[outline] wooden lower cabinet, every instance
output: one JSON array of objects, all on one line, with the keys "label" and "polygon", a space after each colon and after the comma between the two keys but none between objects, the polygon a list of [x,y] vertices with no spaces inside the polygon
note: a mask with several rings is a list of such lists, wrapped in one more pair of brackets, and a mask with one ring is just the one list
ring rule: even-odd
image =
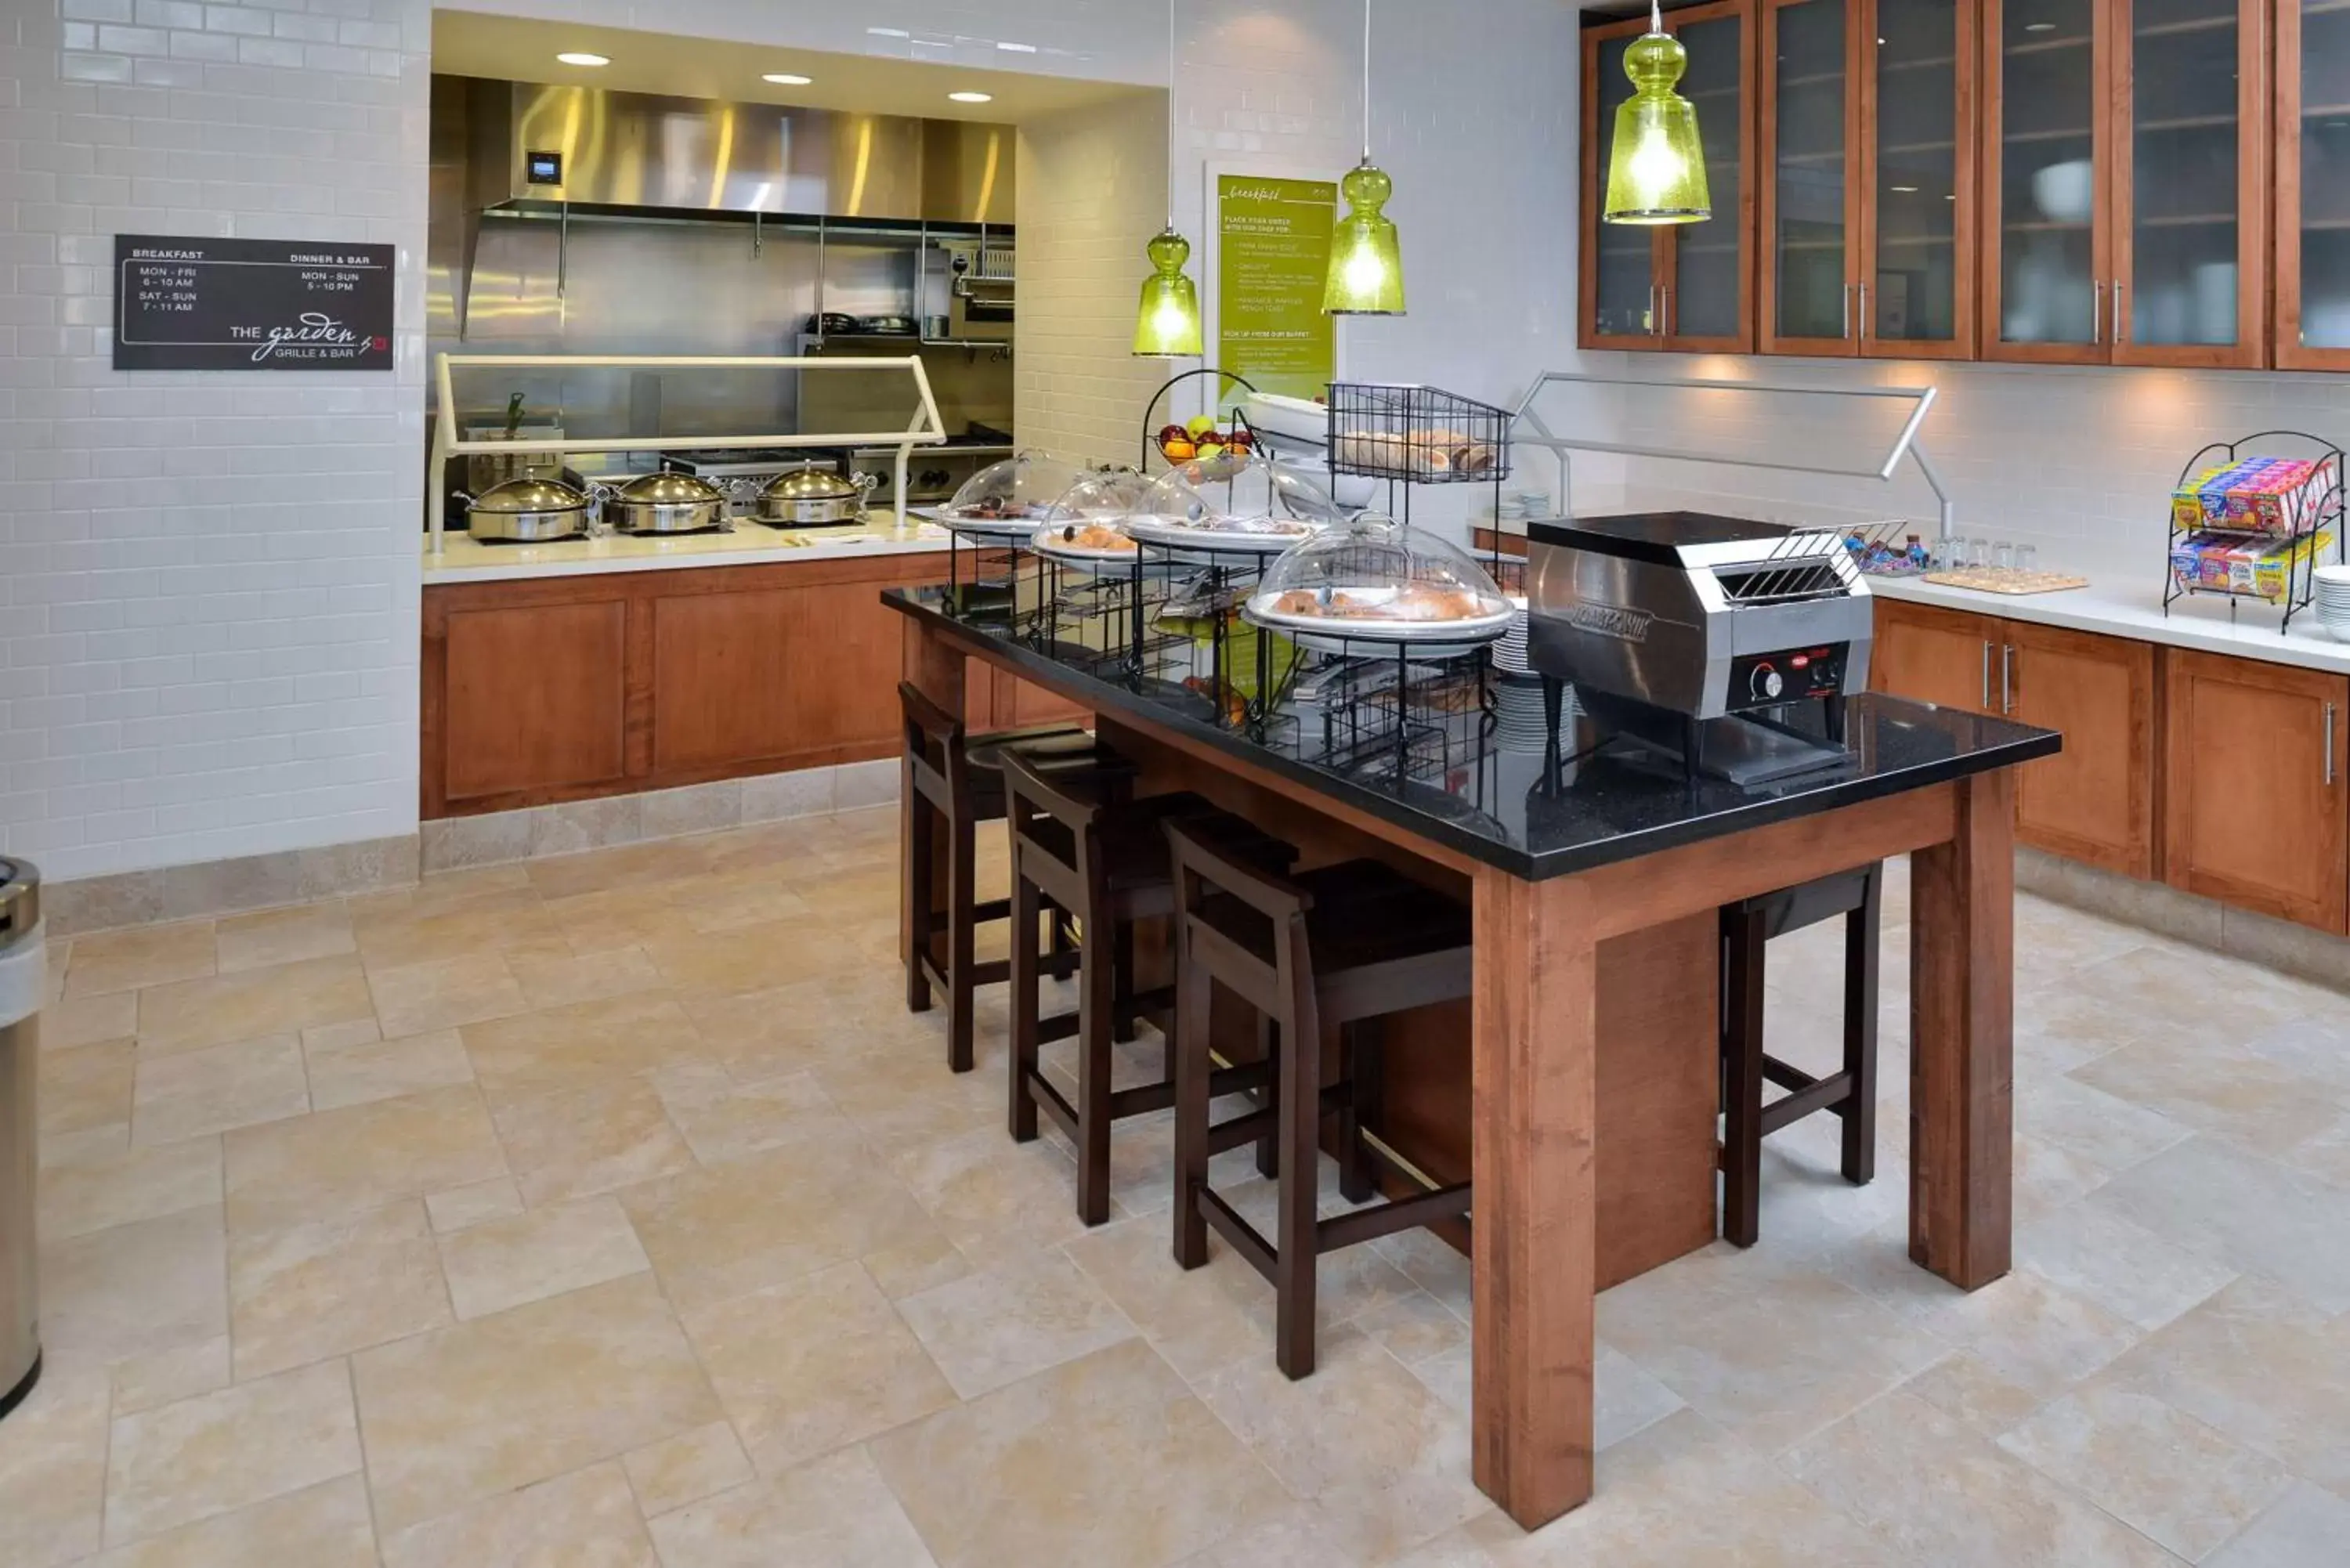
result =
[{"label": "wooden lower cabinet", "polygon": [[2063,752],[2018,769],[2016,836],[2023,844],[2138,878],[2152,879],[2157,874],[2158,687],[2155,649],[2152,644],[2014,621],[2002,622],[1999,655],[2009,717],[2064,734]]},{"label": "wooden lower cabinet", "polygon": [[1875,601],[1875,638],[1870,655],[1870,685],[1873,689],[1945,707],[1977,712],[1998,711],[1994,667],[2002,623],[1995,618],[1923,607],[1879,598]]},{"label": "wooden lower cabinet", "polygon": [[428,586],[423,594],[421,814],[430,820],[896,754],[902,618],[879,602],[885,587],[943,580],[946,556],[921,555]]},{"label": "wooden lower cabinet", "polygon": [[2350,931],[2350,678],[2226,657],[2167,649],[2164,837],[2167,881],[2181,889],[2339,934]]}]

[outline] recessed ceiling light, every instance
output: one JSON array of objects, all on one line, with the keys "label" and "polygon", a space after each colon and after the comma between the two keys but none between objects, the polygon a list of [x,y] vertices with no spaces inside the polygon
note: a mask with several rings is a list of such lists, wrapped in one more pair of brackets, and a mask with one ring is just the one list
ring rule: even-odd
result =
[{"label": "recessed ceiling light", "polygon": [[779,86],[803,86],[811,84],[812,78],[805,75],[785,72],[763,73],[762,81]]},{"label": "recessed ceiling light", "polygon": [[2051,21],[2040,21],[2026,24],[2023,30],[2029,33],[2044,33],[2055,30],[2056,24]]},{"label": "recessed ceiling light", "polygon": [[1896,184],[1888,187],[1891,192],[1898,193],[1916,193],[1919,188],[1913,185]]},{"label": "recessed ceiling light", "polygon": [[968,104],[982,104],[993,101],[993,94],[972,90],[958,90],[950,92],[947,96],[951,101]]},{"label": "recessed ceiling light", "polygon": [[591,52],[580,51],[567,51],[556,54],[557,62],[571,66],[594,67],[607,66],[611,62],[608,57]]},{"label": "recessed ceiling light", "polygon": [[1009,41],[998,41],[995,46],[1000,51],[1034,54],[1040,52],[1035,45]]}]

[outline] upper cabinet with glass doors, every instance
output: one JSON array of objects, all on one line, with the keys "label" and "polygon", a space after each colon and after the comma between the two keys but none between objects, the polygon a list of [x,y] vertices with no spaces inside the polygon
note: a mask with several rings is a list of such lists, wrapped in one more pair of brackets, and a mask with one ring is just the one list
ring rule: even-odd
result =
[{"label": "upper cabinet with glass doors", "polygon": [[2350,369],[2350,0],[2276,0],[2275,271],[2276,281],[2275,362],[2280,368],[2335,370]]},{"label": "upper cabinet with glass doors", "polygon": [[1755,0],[1711,0],[1665,14],[1664,24],[1684,45],[1689,63],[1677,90],[1695,107],[1713,217],[1696,223],[1644,226],[1599,223],[1617,109],[1632,93],[1624,67],[1626,48],[1649,27],[1647,16],[1596,26],[1584,33],[1583,211],[1588,215],[1581,263],[1581,340],[1585,348],[1746,353],[1753,348]]},{"label": "upper cabinet with glass doors", "polygon": [[1966,358],[1975,347],[1975,0],[1763,0],[1761,78],[1761,342],[1769,352],[1917,358]]},{"label": "upper cabinet with glass doors", "polygon": [[1984,187],[1993,211],[1983,270],[1984,358],[2248,368],[2263,362],[2267,103],[2265,8],[2261,0],[1985,0]]}]

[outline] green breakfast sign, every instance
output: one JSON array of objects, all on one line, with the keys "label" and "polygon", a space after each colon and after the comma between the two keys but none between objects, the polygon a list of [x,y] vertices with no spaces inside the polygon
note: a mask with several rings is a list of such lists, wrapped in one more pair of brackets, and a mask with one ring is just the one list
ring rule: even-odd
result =
[{"label": "green breakfast sign", "polygon": [[1249,380],[1261,390],[1309,399],[1322,397],[1335,372],[1333,318],[1321,309],[1336,204],[1336,182],[1226,174],[1217,178],[1217,338],[1215,364]]}]

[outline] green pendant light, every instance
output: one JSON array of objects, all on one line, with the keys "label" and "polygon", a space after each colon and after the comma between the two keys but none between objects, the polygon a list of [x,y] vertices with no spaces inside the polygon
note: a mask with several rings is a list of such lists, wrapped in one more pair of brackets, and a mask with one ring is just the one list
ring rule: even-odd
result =
[{"label": "green pendant light", "polygon": [[1337,223],[1333,235],[1323,307],[1326,314],[1400,315],[1406,313],[1402,267],[1397,228],[1382,211],[1393,190],[1392,181],[1370,159],[1370,0],[1365,0],[1363,57],[1364,153],[1361,162],[1345,176],[1340,186],[1350,210]]},{"label": "green pendant light", "polygon": [[1624,67],[1636,91],[1617,110],[1602,218],[1608,223],[1641,225],[1672,224],[1706,221],[1711,217],[1707,179],[1694,107],[1673,90],[1687,67],[1686,50],[1678,39],[1663,31],[1658,0],[1652,0],[1652,29],[1627,47]]},{"label": "green pendant light", "polygon": [[1169,25],[1168,114],[1169,118],[1168,219],[1165,228],[1147,244],[1146,254],[1154,270],[1142,285],[1132,348],[1135,357],[1190,357],[1202,354],[1201,321],[1196,286],[1184,271],[1191,247],[1173,224],[1173,183],[1176,155],[1176,36],[1175,6],[1168,5]]}]

